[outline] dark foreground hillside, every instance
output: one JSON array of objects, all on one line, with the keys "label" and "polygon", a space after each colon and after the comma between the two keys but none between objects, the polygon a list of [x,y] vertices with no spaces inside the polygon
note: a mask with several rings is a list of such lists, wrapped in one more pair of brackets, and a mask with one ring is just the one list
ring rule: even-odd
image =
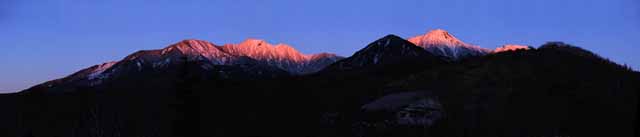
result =
[{"label": "dark foreground hillside", "polygon": [[[19,93],[0,95],[0,106],[4,110],[0,115],[0,136],[17,137],[190,137],[306,136],[333,137],[365,136],[370,137],[393,136],[411,136],[484,137],[507,136],[521,137],[536,136],[552,137],[561,136],[608,136],[623,137],[636,135],[640,74],[625,67],[606,60],[588,51],[561,43],[550,43],[535,49],[503,52],[453,61],[409,48],[394,50],[404,52],[411,50],[417,58],[400,58],[392,62],[354,65],[346,61],[365,60],[369,58],[351,57],[335,63],[325,71],[303,76],[291,76],[276,70],[268,71],[276,75],[253,77],[249,72],[239,71],[224,76],[200,68],[201,63],[187,60],[179,62],[171,70],[141,73],[128,73],[97,87],[76,87],[72,90],[60,89],[49,89],[44,86],[38,86]],[[390,36],[389,43],[408,44]],[[341,63],[350,64],[348,70],[334,66]],[[355,55],[372,56],[377,54],[364,52]],[[396,58],[407,54],[386,54]],[[374,42],[367,47],[380,47]]]}]

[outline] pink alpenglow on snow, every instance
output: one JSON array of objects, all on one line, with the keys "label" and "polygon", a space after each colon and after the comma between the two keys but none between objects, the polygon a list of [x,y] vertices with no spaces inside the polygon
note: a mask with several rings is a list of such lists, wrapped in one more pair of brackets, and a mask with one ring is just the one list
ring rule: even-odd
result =
[{"label": "pink alpenglow on snow", "polygon": [[430,52],[436,55],[448,57],[453,59],[457,59],[468,56],[479,56],[484,55],[491,52],[491,50],[479,47],[479,46],[468,44],[458,39],[445,30],[440,29],[436,29],[429,32],[423,35],[416,36],[408,39],[411,42],[417,46],[421,47]]},{"label": "pink alpenglow on snow", "polygon": [[103,72],[108,69],[115,67],[120,62],[128,62],[136,67],[140,71],[146,68],[159,69],[167,66],[173,62],[185,59],[193,61],[203,61],[211,63],[215,65],[233,65],[246,63],[247,59],[254,60],[270,66],[284,70],[292,74],[306,74],[315,72],[342,58],[334,54],[328,53],[323,53],[306,55],[301,53],[289,45],[283,44],[272,45],[263,40],[253,39],[248,39],[238,44],[226,44],[223,46],[219,46],[204,40],[187,39],[168,46],[162,49],[150,50],[141,50],[126,57],[121,61],[115,62],[111,62],[91,68],[88,68],[84,71],[90,71],[89,79],[108,77]]},{"label": "pink alpenglow on snow", "polygon": [[288,61],[298,63],[302,63],[308,61],[312,55],[306,55],[301,53],[287,44],[282,44],[282,43],[275,45],[275,46],[263,40],[253,39],[248,39],[238,44],[226,44],[221,48],[228,53],[236,55],[245,56],[258,60],[266,60],[277,61],[275,60],[284,61]]},{"label": "pink alpenglow on snow", "polygon": [[508,51],[525,50],[527,50],[532,49],[528,46],[522,45],[508,44],[497,48],[492,52],[495,53],[496,53]]}]

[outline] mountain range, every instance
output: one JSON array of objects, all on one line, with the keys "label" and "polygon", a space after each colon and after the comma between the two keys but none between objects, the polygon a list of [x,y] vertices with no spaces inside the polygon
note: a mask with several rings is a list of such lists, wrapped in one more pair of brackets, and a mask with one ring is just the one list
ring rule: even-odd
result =
[{"label": "mountain range", "polygon": [[388,35],[369,43],[349,57],[343,57],[328,53],[306,55],[285,44],[271,44],[263,40],[249,39],[237,44],[216,45],[202,40],[184,40],[161,49],[138,51],[120,60],[92,66],[63,78],[46,82],[17,93],[0,94],[0,105],[8,111],[0,114],[0,136],[70,136],[74,137],[133,136],[311,136],[326,137],[365,136],[478,136],[483,137],[506,136],[633,136],[638,134],[637,120],[640,74],[627,67],[608,60],[588,50],[560,42],[549,42],[537,48],[531,46],[508,44],[492,50],[463,42],[445,30],[437,29],[422,35],[404,39],[395,35]]},{"label": "mountain range", "polygon": [[[261,66],[265,69],[273,71],[285,71],[291,75],[303,75],[317,72],[338,61],[345,58],[331,53],[323,53],[307,55],[303,54],[286,44],[271,44],[263,40],[255,39],[248,39],[238,44],[225,44],[221,46],[202,40],[187,39],[158,50],[142,50],[125,57],[122,61],[107,62],[84,69],[67,77],[42,84],[51,87],[63,83],[77,83],[81,85],[92,86],[100,83],[105,80],[118,75],[118,71],[143,71],[150,70],[154,71],[161,70],[183,60],[204,62],[201,67],[205,69],[210,69],[214,66],[238,66],[242,65]],[[406,40],[394,35],[389,35],[377,41],[357,52],[348,60],[335,64],[342,68],[349,67],[361,67],[371,64],[388,63],[406,60],[404,56],[411,58],[429,56],[438,56],[443,59],[454,60],[472,56],[481,56],[492,53],[520,49],[530,49],[526,46],[514,45],[506,45],[495,50],[491,50],[462,42],[446,31],[441,29],[437,29],[422,35],[413,37]],[[400,46],[390,46],[388,45],[401,43]],[[417,49],[422,47],[424,50]]]}]

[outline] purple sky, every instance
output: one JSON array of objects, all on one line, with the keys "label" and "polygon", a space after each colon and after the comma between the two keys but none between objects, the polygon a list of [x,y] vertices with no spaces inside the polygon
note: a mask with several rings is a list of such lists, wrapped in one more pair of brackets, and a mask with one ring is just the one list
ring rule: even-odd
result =
[{"label": "purple sky", "polygon": [[263,39],[273,43],[287,43],[304,53],[331,52],[344,56],[349,56],[370,42],[387,34],[395,34],[406,38],[424,33],[429,30],[439,28],[445,29],[463,41],[492,49],[500,45],[509,43],[531,45],[536,47],[547,41],[562,41],[582,47],[623,64],[628,64],[636,69],[640,68],[640,16],[640,0],[526,0],[522,1],[504,0],[389,0],[385,1],[373,0],[352,1],[338,0],[305,1],[299,0],[205,0],[160,0],[153,2],[146,0],[111,0],[107,1],[63,0],[0,0],[0,92],[15,92],[45,81],[63,77],[81,69],[104,62],[118,60],[137,50],[162,48],[172,43],[191,38],[207,40],[216,44],[237,43],[249,37]]}]

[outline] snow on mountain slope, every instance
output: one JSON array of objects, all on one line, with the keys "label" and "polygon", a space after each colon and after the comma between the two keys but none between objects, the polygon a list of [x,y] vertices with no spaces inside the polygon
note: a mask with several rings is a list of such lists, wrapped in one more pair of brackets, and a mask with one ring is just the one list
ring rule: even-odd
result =
[{"label": "snow on mountain slope", "polygon": [[[285,44],[272,45],[263,40],[249,39],[239,44],[227,44],[223,46],[219,46],[203,40],[187,39],[161,49],[153,50],[142,50],[134,53],[117,62],[110,62],[90,67],[82,70],[66,77],[64,81],[71,81],[84,80],[92,85],[100,83],[102,79],[107,78],[113,73],[117,73],[124,70],[143,71],[147,69],[159,70],[164,69],[179,61],[185,60],[194,61],[201,61],[210,63],[202,67],[205,69],[211,69],[212,65],[238,65],[250,63],[258,63],[284,70],[293,74],[304,74],[316,72],[330,64],[331,64],[343,58],[333,54],[325,53],[306,55]],[[98,81],[97,83],[90,81]]]},{"label": "snow on mountain slope", "polygon": [[[271,65],[295,74],[303,74],[315,72],[328,65],[342,58],[337,56],[334,54],[322,53],[318,54],[306,55],[301,53],[290,46],[285,44],[281,44],[273,45],[263,40],[253,39],[248,39],[238,44],[227,44],[221,47],[223,51],[236,56],[245,56]],[[322,60],[327,59],[329,60]]]},{"label": "snow on mountain slope", "polygon": [[215,65],[223,65],[232,64],[232,62],[238,60],[238,58],[220,50],[219,47],[213,44],[206,41],[190,39],[188,40],[184,40],[177,43],[171,45],[165,48],[156,50],[145,50],[139,51],[126,57],[123,61],[133,61],[141,68],[148,65],[152,66],[152,68],[165,67],[173,61],[181,60],[184,58],[191,61],[207,61]]},{"label": "snow on mountain slope", "polygon": [[197,60],[206,59],[210,61],[214,64],[220,64],[218,65],[227,64],[230,60],[230,55],[222,51],[215,45],[209,42],[200,40],[195,40],[192,39],[188,40],[184,40],[178,43],[172,45],[161,50],[161,54],[167,56],[183,56],[188,58],[192,60]]},{"label": "snow on mountain slope", "polygon": [[233,74],[234,76],[253,77],[284,75],[287,73],[296,75],[305,74],[316,72],[333,63],[343,58],[333,54],[325,53],[306,55],[285,44],[271,45],[263,40],[249,39],[239,44],[227,44],[223,46],[218,46],[212,43],[202,40],[188,39],[168,46],[162,49],[150,50],[141,50],[127,56],[122,60],[114,62],[109,62],[83,69],[73,74],[66,77],[50,81],[37,85],[31,88],[41,87],[61,89],[79,87],[90,87],[99,85],[116,77],[125,76],[133,74],[146,74],[161,72],[174,72],[183,65],[185,60],[193,63],[192,65],[200,65],[202,71],[210,71],[222,75]]},{"label": "snow on mountain slope", "polygon": [[491,52],[491,50],[482,48],[481,47],[465,43],[459,40],[455,37],[446,31],[441,29],[438,29],[431,31],[424,35],[416,36],[409,39],[408,40],[418,46],[423,48],[428,51],[436,55],[448,57],[454,60],[469,56],[478,56],[485,55]]},{"label": "snow on mountain slope", "polygon": [[342,58],[333,54],[324,53],[308,55],[302,54],[290,46],[285,44],[281,44],[273,45],[263,40],[253,39],[248,39],[238,44],[226,44],[223,46],[218,46],[209,42],[200,40],[185,40],[167,47],[163,49],[139,51],[125,58],[124,60],[135,61],[142,68],[147,65],[151,64],[152,68],[165,67],[173,61],[180,60],[184,57],[192,61],[203,61],[210,62],[215,65],[230,65],[245,64],[249,62],[258,62],[287,71],[293,74],[305,74],[315,72],[332,63]]},{"label": "snow on mountain slope", "polygon": [[288,45],[284,44],[279,44],[275,45],[275,46],[263,40],[252,39],[248,39],[243,42],[239,44],[227,44],[221,47],[226,52],[234,55],[243,56],[247,56],[254,59],[258,60],[279,61],[288,61],[297,63],[301,63],[307,60],[306,55],[300,53]]},{"label": "snow on mountain slope", "polygon": [[99,79],[104,78],[103,72],[104,72],[108,69],[112,67],[113,65],[117,63],[118,62],[109,62],[105,63],[102,64],[98,65],[97,65],[89,69],[89,70],[91,73],[87,75],[88,79],[90,80],[95,79]]},{"label": "snow on mountain slope", "polygon": [[492,53],[496,53],[510,51],[523,50],[527,50],[532,49],[528,46],[520,45],[510,44],[506,44],[508,45],[504,45],[495,49]]},{"label": "snow on mountain slope", "polygon": [[110,77],[108,70],[114,67],[118,62],[108,62],[92,66],[88,68],[83,69],[70,75],[66,77],[45,82],[46,83],[39,84],[33,87],[45,87],[50,88],[63,86],[67,88],[71,88],[77,86],[92,86],[98,84],[100,84],[106,79]]},{"label": "snow on mountain slope", "polygon": [[95,80],[99,80],[108,77],[108,76],[109,75],[105,74],[105,71],[113,67],[117,62],[108,62],[92,66],[88,68],[81,70],[67,77],[64,81],[68,81],[85,80],[90,80],[94,81]]}]

